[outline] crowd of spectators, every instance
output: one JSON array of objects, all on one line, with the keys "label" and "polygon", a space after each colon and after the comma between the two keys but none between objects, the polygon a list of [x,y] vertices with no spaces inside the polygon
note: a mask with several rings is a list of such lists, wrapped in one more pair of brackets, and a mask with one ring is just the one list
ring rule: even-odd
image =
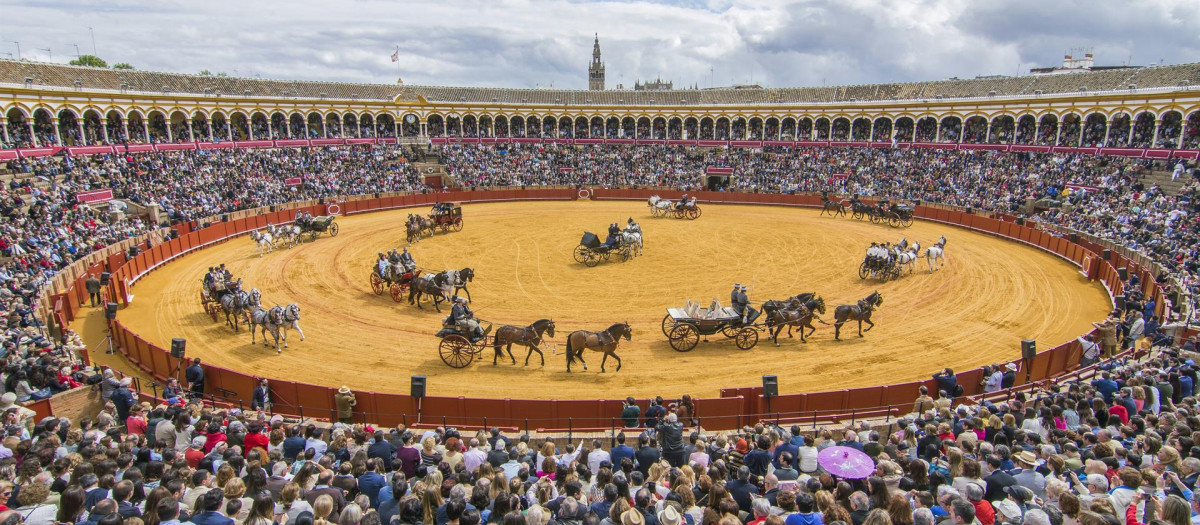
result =
[{"label": "crowd of spectators", "polygon": [[[2,339],[4,390],[0,403],[5,438],[0,445],[0,498],[0,523],[171,524],[181,520],[203,525],[295,523],[470,525],[659,525],[975,525],[1130,525],[1153,522],[1189,525],[1200,501],[1192,492],[1200,473],[1200,422],[1195,394],[1198,368],[1188,355],[1195,347],[1170,348],[1170,338],[1149,337],[1152,307],[1136,295],[1100,328],[1099,351],[1111,356],[1116,342],[1158,344],[1149,359],[1105,363],[1096,380],[1061,383],[1013,396],[1004,403],[954,403],[954,389],[921,398],[897,427],[824,430],[813,437],[767,424],[713,435],[692,429],[699,416],[689,398],[668,406],[657,400],[644,413],[630,399],[621,415],[627,425],[647,428],[637,436],[618,435],[607,451],[603,442],[566,443],[494,432],[465,436],[451,429],[417,430],[291,423],[265,414],[207,409],[184,400],[164,406],[137,405],[127,381],[86,375],[71,356],[83,346],[72,334],[57,343],[47,338],[33,308],[37,292],[56,271],[82,255],[158,227],[136,216],[115,215],[74,202],[77,192],[104,188],[137,205],[158,205],[172,221],[198,219],[250,207],[353,194],[426,189],[395,145],[299,149],[228,150],[28,159],[8,163],[20,175],[0,191],[0,249],[8,260],[0,269],[0,302],[7,324]],[[1030,199],[1041,203],[1037,221],[1085,231],[1144,252],[1169,268],[1168,278],[1196,297],[1200,222],[1194,184],[1173,196],[1141,182],[1149,161],[1114,157],[931,150],[806,148],[700,149],[660,146],[503,146],[441,146],[434,153],[467,186],[626,185],[698,189],[707,166],[733,167],[728,190],[763,192],[829,191],[951,204],[1021,215]],[[36,422],[20,403],[93,381],[109,404],[98,416],[78,423],[52,418]],[[865,480],[837,479],[817,466],[816,451],[836,445],[860,449],[876,460],[875,474]],[[986,378],[1002,385],[1012,371],[998,369]]]},{"label": "crowd of spectators", "polygon": [[[9,398],[0,399],[5,436],[0,446],[0,524],[211,525],[363,524],[446,525],[958,525],[1192,525],[1200,521],[1200,424],[1195,393],[1200,370],[1191,359],[1194,342],[1181,347],[1166,342],[1141,357],[1104,360],[1093,378],[1045,384],[998,401],[957,399],[953,371],[939,373],[937,398],[923,393],[900,420],[819,429],[785,428],[766,421],[734,431],[705,431],[692,400],[651,400],[644,410],[630,397],[620,415],[630,434],[571,442],[544,436],[508,435],[497,429],[468,432],[442,427],[425,430],[292,421],[265,413],[206,407],[183,398],[168,404],[137,403],[126,382],[106,375],[100,385],[106,407],[94,417],[75,422],[50,416],[39,421]],[[863,478],[840,477],[819,452],[833,446],[853,448],[869,457],[875,467]]]}]

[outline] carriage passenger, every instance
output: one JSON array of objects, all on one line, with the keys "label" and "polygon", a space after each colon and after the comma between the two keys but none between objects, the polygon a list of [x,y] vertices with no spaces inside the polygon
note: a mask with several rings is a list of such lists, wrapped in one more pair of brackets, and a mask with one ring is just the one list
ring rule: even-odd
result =
[{"label": "carriage passenger", "polygon": [[457,328],[470,336],[473,340],[477,340],[483,337],[483,332],[478,321],[474,317],[473,313],[466,304],[466,299],[456,295],[452,298],[455,303],[451,310],[450,317],[450,322]]},{"label": "carriage passenger", "polygon": [[376,262],[376,270],[379,276],[386,278],[388,275],[388,271],[389,263],[384,254],[381,251],[378,255],[378,258]]},{"label": "carriage passenger", "polygon": [[416,266],[415,261],[408,251],[407,247],[404,247],[401,254],[399,256],[399,263],[406,273],[410,273],[416,270]]},{"label": "carriage passenger", "polygon": [[621,233],[620,229],[616,223],[612,223],[609,227],[606,240],[604,244],[607,248],[611,249],[615,247],[619,244]]},{"label": "carriage passenger", "polygon": [[684,193],[680,199],[676,204],[676,209],[682,208],[688,205],[689,197],[687,193]]}]

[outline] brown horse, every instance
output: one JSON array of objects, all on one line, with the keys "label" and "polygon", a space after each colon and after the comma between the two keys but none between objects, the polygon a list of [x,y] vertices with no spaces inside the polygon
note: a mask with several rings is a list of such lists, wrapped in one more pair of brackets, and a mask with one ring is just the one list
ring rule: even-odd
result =
[{"label": "brown horse", "polygon": [[856,305],[840,305],[835,310],[835,340],[838,340],[840,335],[840,327],[846,322],[850,320],[854,320],[858,321],[859,337],[863,337],[862,323],[865,322],[869,325],[867,332],[874,326],[870,319],[873,309],[881,305],[883,301],[882,296],[879,292],[875,291],[864,299],[858,301]]},{"label": "brown horse", "polygon": [[505,349],[515,366],[516,362],[511,351],[513,344],[526,346],[528,351],[524,366],[527,366],[532,353],[536,351],[541,359],[542,366],[544,366],[544,355],[539,347],[543,340],[543,334],[548,334],[549,338],[555,336],[555,325],[553,320],[547,319],[541,319],[526,327],[521,327],[510,325],[505,325],[499,328],[494,335],[493,346],[495,352],[493,365],[497,365],[497,359],[503,356],[502,346],[507,345]]},{"label": "brown horse", "polygon": [[[788,337],[792,336],[791,331],[792,327],[798,327],[802,343],[806,343],[808,338],[816,329],[811,322],[814,317],[823,324],[827,324],[816,315],[825,313],[825,304],[822,297],[809,300],[797,308],[791,308],[775,310],[768,316],[767,323],[771,328],[771,334],[775,345],[779,347],[778,336],[786,325],[788,329]],[[805,329],[809,330],[806,335]]]},{"label": "brown horse", "polygon": [[604,331],[595,332],[582,330],[573,332],[568,336],[566,344],[567,364],[567,372],[571,371],[571,365],[577,357],[587,371],[587,365],[583,358],[583,351],[587,349],[604,353],[601,365],[601,371],[605,372],[604,366],[608,357],[613,357],[617,362],[617,372],[621,367],[621,359],[614,353],[622,337],[631,341],[632,331],[628,322],[614,324]]},{"label": "brown horse", "polygon": [[821,196],[822,204],[822,210],[820,215],[824,216],[827,212],[831,216],[835,217],[839,215],[844,216],[846,215],[845,206],[842,202],[834,201],[830,199],[827,192],[823,191]]}]

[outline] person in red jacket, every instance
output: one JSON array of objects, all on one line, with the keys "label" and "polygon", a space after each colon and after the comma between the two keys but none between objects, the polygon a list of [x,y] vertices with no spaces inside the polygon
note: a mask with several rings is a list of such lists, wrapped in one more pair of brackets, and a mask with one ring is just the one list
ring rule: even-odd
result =
[{"label": "person in red jacket", "polygon": [[264,428],[264,424],[260,421],[251,421],[248,425],[248,433],[244,439],[244,448],[243,453],[245,457],[255,448],[260,448],[266,451],[269,445],[269,437],[263,432]]},{"label": "person in red jacket", "polygon": [[981,525],[993,525],[995,522],[995,511],[991,503],[984,499],[985,491],[984,487],[977,483],[968,483],[965,490],[967,498],[974,507],[977,519]]}]

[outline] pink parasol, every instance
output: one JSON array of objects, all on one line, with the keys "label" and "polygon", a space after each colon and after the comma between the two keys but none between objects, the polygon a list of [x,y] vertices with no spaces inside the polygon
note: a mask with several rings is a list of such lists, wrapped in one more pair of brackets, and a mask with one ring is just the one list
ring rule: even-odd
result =
[{"label": "pink parasol", "polygon": [[840,446],[833,446],[820,451],[818,455],[818,462],[821,467],[832,475],[847,479],[863,479],[869,477],[874,471],[875,465],[872,459],[863,452],[850,447]]}]

